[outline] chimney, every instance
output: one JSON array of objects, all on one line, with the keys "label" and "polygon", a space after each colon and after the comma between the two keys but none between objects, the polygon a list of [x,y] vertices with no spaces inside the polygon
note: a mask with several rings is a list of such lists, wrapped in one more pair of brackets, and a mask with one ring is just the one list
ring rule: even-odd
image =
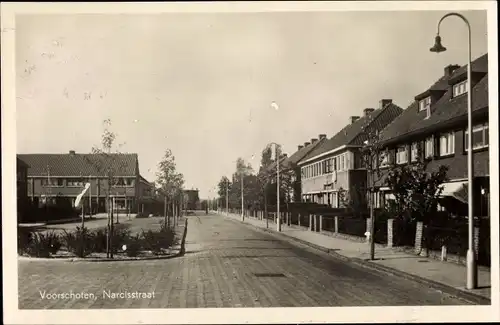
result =
[{"label": "chimney", "polygon": [[311,144],[313,144],[317,142],[319,140],[317,138],[313,138],[312,140],[311,138]]},{"label": "chimney", "polygon": [[349,119],[349,124],[352,124],[361,117],[358,116],[350,116]]},{"label": "chimney", "polygon": [[73,150],[70,150],[69,153],[70,155],[74,155],[77,153]]},{"label": "chimney", "polygon": [[380,106],[381,110],[383,108],[387,105],[392,103],[392,99],[384,99],[380,100]]},{"label": "chimney", "polygon": [[445,77],[450,78],[453,73],[456,70],[461,67],[459,65],[451,64],[453,65],[449,65],[444,68],[444,73]]},{"label": "chimney", "polygon": [[326,138],[326,134],[319,134],[319,140],[327,139]]},{"label": "chimney", "polygon": [[300,149],[304,148],[304,145],[298,145],[298,150],[302,150]]},{"label": "chimney", "polygon": [[374,108],[365,108],[363,111],[363,116],[367,116],[375,110]]},{"label": "chimney", "polygon": [[304,145],[306,147],[312,143],[309,142],[305,142]]}]

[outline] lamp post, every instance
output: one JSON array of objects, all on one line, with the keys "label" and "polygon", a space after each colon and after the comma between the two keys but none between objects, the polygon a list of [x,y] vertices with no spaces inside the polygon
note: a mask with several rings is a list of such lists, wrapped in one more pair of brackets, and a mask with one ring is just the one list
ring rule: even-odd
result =
[{"label": "lamp post", "polygon": [[468,51],[467,74],[467,83],[468,127],[467,141],[468,145],[467,163],[468,167],[468,240],[467,263],[467,281],[466,285],[467,289],[473,289],[477,288],[477,270],[476,259],[473,244],[473,225],[474,221],[473,198],[473,179],[474,175],[473,164],[472,133],[472,107],[471,76],[471,29],[469,21],[461,14],[452,12],[445,15],[439,20],[437,28],[437,35],[435,38],[435,45],[429,50],[432,52],[438,53],[446,51],[446,48],[441,44],[440,29],[442,21],[448,17],[453,16],[461,18],[463,22],[467,25],[468,31]]},{"label": "lamp post", "polygon": [[369,242],[370,246],[370,260],[375,260],[375,243],[374,239],[375,231],[375,224],[374,201],[374,196],[373,165],[373,153],[374,151],[372,145],[369,140],[364,141],[365,146],[369,146],[369,152],[367,164],[368,170],[369,197],[369,202],[370,224]]}]

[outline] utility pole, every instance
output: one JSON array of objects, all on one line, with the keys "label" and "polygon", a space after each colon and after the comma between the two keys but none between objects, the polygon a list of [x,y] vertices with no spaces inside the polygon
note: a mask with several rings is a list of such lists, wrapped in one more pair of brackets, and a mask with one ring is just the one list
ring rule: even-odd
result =
[{"label": "utility pole", "polygon": [[277,164],[277,231],[280,232],[281,232],[281,227],[280,208],[280,177],[279,172],[280,158],[278,154],[278,146],[279,145],[275,144],[275,152]]},{"label": "utility pole", "polygon": [[226,185],[226,215],[229,215],[229,211],[228,206],[229,208],[228,201],[228,196],[229,184],[229,180],[227,180]]}]

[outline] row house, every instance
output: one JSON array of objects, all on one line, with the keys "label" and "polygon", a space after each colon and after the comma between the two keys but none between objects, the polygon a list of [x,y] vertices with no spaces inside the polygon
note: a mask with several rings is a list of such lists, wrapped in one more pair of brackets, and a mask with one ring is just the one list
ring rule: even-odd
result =
[{"label": "row house", "polygon": [[[139,172],[138,154],[123,154],[119,153],[105,154],[82,154],[71,151],[67,154],[17,154],[19,158],[29,165],[27,186],[28,196],[35,206],[40,206],[44,204],[67,205],[74,205],[75,199],[82,191],[86,183],[90,183],[90,187],[85,197],[91,199],[90,205],[88,199],[84,200],[85,210],[91,205],[94,212],[108,212],[107,194],[111,197],[114,206],[118,211],[139,212],[141,200],[152,197],[154,189],[153,185],[143,178]],[[112,176],[111,182],[109,177]]]},{"label": "row house", "polygon": [[298,163],[301,177],[301,193],[303,201],[326,204],[334,208],[340,207],[341,201],[340,191],[344,189],[346,196],[350,197],[353,203],[365,204],[363,191],[366,189],[367,173],[363,167],[360,149],[367,138],[369,131],[380,131],[395,119],[403,110],[389,99],[381,99],[378,109],[370,108],[364,109],[363,116],[352,116],[349,120],[349,124],[331,138],[324,141],[301,159]]},{"label": "row house", "polygon": [[[438,170],[440,165],[448,165],[448,181],[444,184],[439,208],[466,216],[468,203],[467,186],[468,170],[467,163],[468,145],[467,138],[468,108],[467,99],[467,82],[471,83],[472,95],[472,140],[474,179],[474,206],[480,210],[486,210],[488,203],[487,197],[489,190],[489,148],[488,58],[486,53],[472,62],[471,69],[471,80],[467,80],[467,66],[450,65],[445,68],[442,76],[426,90],[416,96],[414,102],[384,130],[380,140],[385,148],[381,158],[381,171],[391,165],[412,164],[423,158],[428,161],[427,168],[429,172]],[[377,205],[381,207],[391,195],[388,188],[383,186],[385,178],[383,174],[378,183],[380,190],[376,198]]]},{"label": "row house", "polygon": [[[327,139],[326,134],[319,134],[318,138],[313,138],[309,141],[297,146],[297,150],[290,156],[284,153],[280,159],[280,172],[291,174],[291,185],[290,192],[286,194],[288,202],[301,202],[302,195],[301,190],[302,175],[300,166],[298,164],[303,158]],[[268,166],[267,171],[271,178],[271,182],[275,184],[276,180],[277,163],[276,161]]]},{"label": "row house", "polygon": [[28,190],[28,173],[29,165],[22,160],[18,158],[16,160],[17,182],[17,210],[18,222],[23,222],[24,218],[27,209],[29,205]]}]

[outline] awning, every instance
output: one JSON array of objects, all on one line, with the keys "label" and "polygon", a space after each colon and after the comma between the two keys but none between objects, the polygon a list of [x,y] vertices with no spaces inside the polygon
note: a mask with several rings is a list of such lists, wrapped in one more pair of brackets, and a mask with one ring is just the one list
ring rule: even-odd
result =
[{"label": "awning", "polygon": [[468,202],[468,188],[467,186],[468,182],[464,181],[462,182],[454,182],[446,183],[442,184],[441,188],[443,189],[441,193],[442,198],[443,197],[447,197],[445,196],[453,197],[462,202],[467,204]]}]

